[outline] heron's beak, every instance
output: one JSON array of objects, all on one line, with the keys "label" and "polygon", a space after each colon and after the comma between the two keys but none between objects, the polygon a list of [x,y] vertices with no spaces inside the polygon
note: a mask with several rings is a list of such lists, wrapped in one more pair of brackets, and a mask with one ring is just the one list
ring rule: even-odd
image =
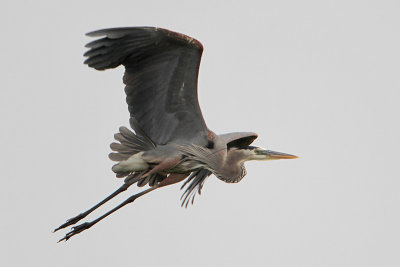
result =
[{"label": "heron's beak", "polygon": [[299,157],[294,155],[279,152],[268,150],[259,150],[257,151],[259,155],[263,155],[266,156],[267,160],[271,160],[286,159],[294,159]]}]

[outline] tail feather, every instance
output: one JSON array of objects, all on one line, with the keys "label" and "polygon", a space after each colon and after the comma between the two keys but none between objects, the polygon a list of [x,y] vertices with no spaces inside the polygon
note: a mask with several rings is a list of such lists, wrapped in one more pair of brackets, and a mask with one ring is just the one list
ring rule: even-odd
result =
[{"label": "tail feather", "polygon": [[140,138],[126,127],[120,127],[119,129],[120,133],[116,135],[118,136],[117,137],[121,139],[121,142],[125,142],[129,144],[129,143],[133,143],[138,144],[136,145],[142,144],[146,145],[146,142]]},{"label": "tail feather", "polygon": [[[114,135],[115,140],[118,141],[110,144],[110,147],[113,152],[109,154],[109,158],[113,161],[119,162],[113,166],[113,170],[119,178],[127,176],[133,172],[131,171],[127,171],[127,169],[119,165],[130,158],[132,156],[138,153],[154,149],[156,146],[154,142],[143,132],[138,124],[134,118],[130,118],[130,122],[132,129],[136,132],[132,132],[132,131],[125,127],[120,127],[119,132]],[[146,183],[142,182],[145,184],[149,183],[149,180],[147,179]]]},{"label": "tail feather", "polygon": [[116,176],[118,178],[122,178],[127,176],[132,173],[128,172],[119,172],[121,173],[117,173]]},{"label": "tail feather", "polygon": [[123,153],[130,153],[132,150],[132,148],[128,147],[124,144],[114,142],[110,144],[110,147],[113,151],[117,151]]},{"label": "tail feather", "polygon": [[117,161],[115,162],[127,160],[131,155],[131,154],[124,153],[120,152],[113,152],[109,154],[109,158],[113,161]]},{"label": "tail feather", "polygon": [[114,135],[114,139],[118,141],[123,145],[128,147],[134,149],[141,151],[147,147],[145,143],[141,140],[138,137],[137,139],[131,138],[128,139],[124,137],[121,133],[117,133],[115,134]]},{"label": "tail feather", "polygon": [[139,125],[139,124],[134,117],[130,117],[130,120],[129,120],[131,128],[133,129],[138,136],[140,136],[146,140],[146,143],[151,144],[152,148],[155,148],[156,146],[156,145],[152,140],[144,131]]}]

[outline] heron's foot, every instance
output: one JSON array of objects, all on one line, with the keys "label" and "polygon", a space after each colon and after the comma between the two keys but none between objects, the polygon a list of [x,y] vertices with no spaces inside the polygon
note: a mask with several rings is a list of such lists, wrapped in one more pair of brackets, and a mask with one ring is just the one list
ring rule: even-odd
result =
[{"label": "heron's foot", "polygon": [[84,218],[89,214],[87,213],[82,213],[74,217],[69,219],[63,224],[54,230],[53,232],[55,232],[61,229],[63,229],[71,225],[73,225],[75,224]]},{"label": "heron's foot", "polygon": [[64,236],[66,237],[64,237],[57,242],[66,241],[73,236],[82,232],[87,229],[88,229],[94,225],[96,223],[92,222],[86,222],[74,227],[71,228],[73,229]]}]

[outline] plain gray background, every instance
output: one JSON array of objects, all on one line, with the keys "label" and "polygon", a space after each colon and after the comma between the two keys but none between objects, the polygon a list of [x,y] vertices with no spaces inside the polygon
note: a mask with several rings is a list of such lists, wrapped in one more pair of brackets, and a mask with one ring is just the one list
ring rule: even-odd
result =
[{"label": "plain gray background", "polygon": [[[7,1],[1,3],[1,69],[0,112],[2,127],[0,132],[1,152],[0,157],[1,175],[0,266],[400,266],[399,166],[400,12],[400,1],[236,1]],[[101,28],[117,26],[157,26],[181,32],[199,39],[205,47],[200,73],[199,99],[208,127],[218,133],[237,131],[256,131],[260,136],[255,144],[274,150],[300,155],[301,159],[272,162],[251,162],[247,164],[248,174],[240,184],[225,184],[214,177],[207,180],[203,193],[189,209],[180,208],[180,186],[176,185],[151,193],[66,243],[56,244],[65,232],[50,233],[53,229],[69,218],[83,211],[116,189],[121,183],[110,170],[112,163],[107,156],[114,134],[120,125],[128,125],[128,115],[122,83],[123,68],[100,73],[82,64],[85,44],[92,40],[83,33]],[[137,191],[136,186],[88,219],[94,218]]]}]

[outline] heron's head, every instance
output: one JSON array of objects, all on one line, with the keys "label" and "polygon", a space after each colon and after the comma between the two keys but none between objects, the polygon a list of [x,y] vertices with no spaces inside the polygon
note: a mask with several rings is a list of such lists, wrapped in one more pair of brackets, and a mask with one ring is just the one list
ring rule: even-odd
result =
[{"label": "heron's head", "polygon": [[252,146],[248,146],[248,147],[242,149],[246,156],[245,161],[252,160],[270,160],[289,159],[293,159],[298,158],[297,156],[289,154],[273,151],[264,149],[264,148]]}]

